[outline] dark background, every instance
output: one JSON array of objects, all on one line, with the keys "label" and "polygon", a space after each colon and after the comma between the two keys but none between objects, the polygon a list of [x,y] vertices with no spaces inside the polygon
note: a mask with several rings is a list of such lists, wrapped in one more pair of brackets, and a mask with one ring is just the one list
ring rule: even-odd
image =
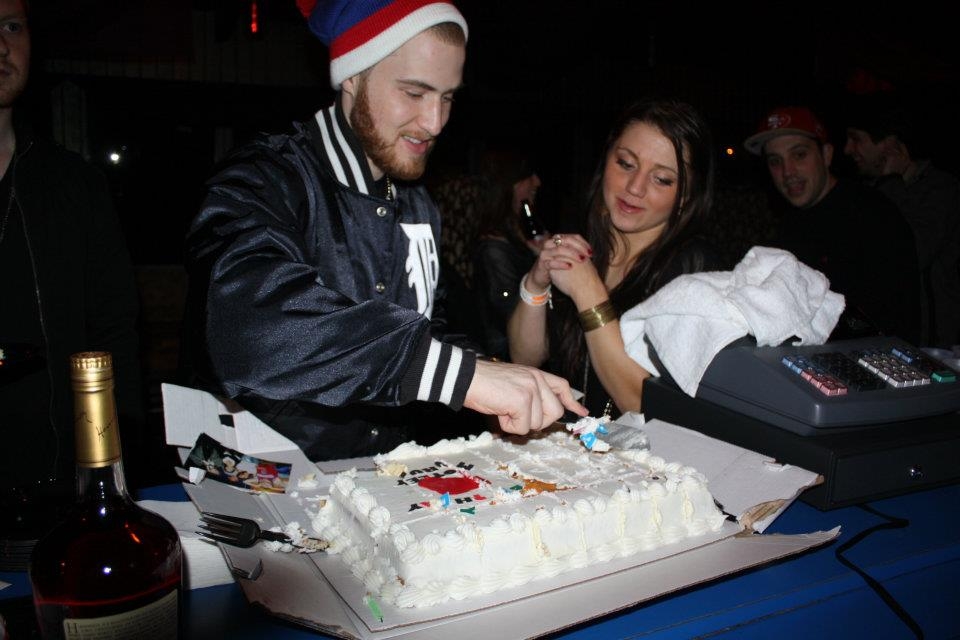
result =
[{"label": "dark background", "polygon": [[[643,95],[677,96],[701,109],[714,129],[724,184],[760,184],[764,176],[754,159],[742,152],[741,143],[768,109],[780,103],[807,103],[820,111],[842,149],[842,100],[851,93],[882,88],[910,96],[920,107],[934,158],[946,168],[956,169],[957,126],[951,99],[957,88],[957,41],[946,13],[925,2],[883,8],[876,3],[778,2],[697,3],[633,0],[554,1],[543,0],[463,0],[458,3],[470,26],[465,84],[432,161],[427,180],[436,183],[448,175],[476,170],[478,159],[489,146],[518,146],[530,153],[559,209],[576,210],[612,115],[630,100]],[[224,150],[213,143],[217,127],[230,129],[229,145],[237,144],[256,131],[281,131],[293,121],[308,118],[333,98],[326,77],[326,49],[310,36],[295,0],[33,0],[35,57],[31,94],[36,115],[43,122],[47,91],[66,80],[80,86],[85,97],[84,154],[109,174],[135,261],[140,264],[179,264],[183,231],[198,204],[203,182]],[[199,80],[148,78],[140,71],[117,73],[117,66],[154,58],[163,63],[189,65],[204,53],[196,35],[198,14],[214,19],[213,43],[259,41],[301,39],[300,56],[258,62],[300,72],[298,83],[261,83],[207,73]],[[126,152],[120,166],[106,162],[106,151],[120,147]],[[258,34],[249,32],[252,5],[258,12]],[[835,169],[850,170],[839,151]],[[256,59],[231,65],[258,64]]]},{"label": "dark background", "polygon": [[[657,0],[462,0],[457,3],[471,25],[464,85],[424,178],[431,189],[452,176],[477,172],[486,149],[519,148],[531,158],[544,183],[536,204],[551,229],[560,231],[578,211],[612,117],[631,100],[649,94],[687,99],[705,115],[715,134],[721,176],[713,232],[732,259],[757,242],[769,224],[767,171],[740,146],[769,109],[778,104],[805,103],[819,110],[839,147],[834,164],[837,172],[851,171],[843,155],[843,100],[852,93],[885,90],[907,95],[918,105],[933,158],[946,169],[960,170],[955,103],[958,51],[953,19],[926,0],[888,7],[858,2],[747,2],[697,3]],[[308,32],[297,0],[31,0],[34,49],[31,82],[21,107],[37,125],[99,167],[108,175],[135,265],[142,302],[141,335],[152,452],[164,450],[160,383],[175,380],[186,280],[182,264],[183,237],[217,159],[257,131],[286,131],[292,121],[307,119],[331,102],[326,49]],[[173,481],[170,461],[157,459],[148,474]],[[252,7],[257,6],[257,34],[250,29]],[[108,162],[109,151],[121,151],[121,163]]]}]

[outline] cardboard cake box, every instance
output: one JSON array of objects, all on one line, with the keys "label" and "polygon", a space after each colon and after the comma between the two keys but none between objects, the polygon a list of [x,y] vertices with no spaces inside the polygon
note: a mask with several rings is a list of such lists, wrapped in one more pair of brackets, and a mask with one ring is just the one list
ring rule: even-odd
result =
[{"label": "cardboard cake box", "polygon": [[[805,551],[835,539],[839,529],[800,535],[761,535],[763,531],[803,490],[819,481],[818,475],[801,468],[779,464],[765,456],[668,423],[628,414],[618,421],[622,425],[644,429],[655,455],[696,468],[708,478],[710,490],[726,512],[737,516],[737,522],[728,522],[720,532],[625,558],[602,563],[492,594],[425,608],[402,609],[381,605],[376,615],[364,598],[363,588],[336,555],[269,552],[262,544],[248,549],[220,546],[225,558],[237,578],[248,601],[260,605],[275,616],[340,637],[365,639],[448,637],[453,623],[460,638],[537,637],[682,589]],[[194,469],[193,482],[184,486],[197,509],[253,517],[265,528],[295,522],[309,532],[311,515],[337,472],[351,468],[373,471],[372,459],[365,458],[316,464],[310,462],[295,445],[237,405],[198,390],[164,384],[163,391],[167,443],[181,448],[184,460],[202,434],[236,451],[291,466],[286,493],[253,491],[206,479]],[[308,487],[298,479],[317,479]]]}]

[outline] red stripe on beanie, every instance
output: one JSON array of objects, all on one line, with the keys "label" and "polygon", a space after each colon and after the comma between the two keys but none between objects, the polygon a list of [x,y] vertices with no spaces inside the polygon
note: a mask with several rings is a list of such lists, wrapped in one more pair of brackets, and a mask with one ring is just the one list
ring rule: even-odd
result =
[{"label": "red stripe on beanie", "polygon": [[453,4],[442,0],[397,0],[367,17],[334,39],[330,46],[330,59],[338,58],[363,45],[404,18],[411,13],[425,6],[436,4]]}]

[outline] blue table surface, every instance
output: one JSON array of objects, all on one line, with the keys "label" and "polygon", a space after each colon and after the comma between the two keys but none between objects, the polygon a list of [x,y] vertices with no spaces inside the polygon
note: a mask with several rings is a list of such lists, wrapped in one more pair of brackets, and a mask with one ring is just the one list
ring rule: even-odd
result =
[{"label": "blue table surface", "polygon": [[[822,511],[799,501],[793,504],[768,528],[764,535],[805,533],[842,526],[841,534],[835,542],[796,556],[679,592],[552,634],[552,638],[600,639],[635,638],[667,639],[700,637],[747,638],[910,638],[915,636],[858,574],[841,564],[835,554],[837,547],[864,530],[886,521],[858,507]],[[960,485],[955,484],[868,503],[871,507],[888,515],[909,520],[907,528],[876,531],[846,552],[846,557],[881,583],[919,625],[926,638],[960,638],[960,540]],[[288,623],[247,605],[240,587],[232,584],[190,591],[185,598],[186,638],[317,638],[325,635]],[[31,594],[26,573],[0,573],[0,579],[13,585],[0,592],[0,614],[14,598]],[[187,498],[179,485],[164,485],[140,492],[140,499],[182,500]]]}]

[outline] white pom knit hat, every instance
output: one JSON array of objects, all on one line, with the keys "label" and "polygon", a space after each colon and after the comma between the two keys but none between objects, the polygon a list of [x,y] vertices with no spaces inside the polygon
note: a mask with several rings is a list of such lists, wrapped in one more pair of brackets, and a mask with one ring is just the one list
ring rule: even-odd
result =
[{"label": "white pom knit hat", "polygon": [[331,86],[338,90],[343,81],[362,71],[371,67],[421,32],[442,22],[451,22],[460,26],[466,38],[467,26],[465,19],[452,3],[443,0],[318,0],[309,16],[308,23],[311,30],[329,49]]}]

